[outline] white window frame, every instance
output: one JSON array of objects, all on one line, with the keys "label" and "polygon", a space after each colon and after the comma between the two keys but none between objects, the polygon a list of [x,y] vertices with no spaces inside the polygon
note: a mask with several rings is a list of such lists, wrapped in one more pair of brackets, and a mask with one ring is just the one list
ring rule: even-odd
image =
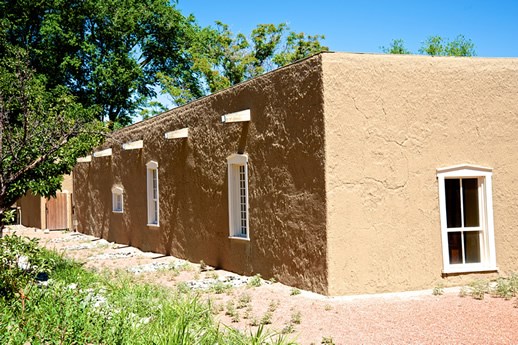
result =
[{"label": "white window frame", "polygon": [[[248,181],[248,154],[234,154],[228,157],[227,156],[228,176],[228,194],[229,216],[229,238],[245,240],[250,240],[249,214]],[[244,232],[242,224],[244,226]]]},{"label": "white window frame", "polygon": [[[123,213],[124,211],[124,205],[123,188],[119,186],[115,186],[111,188],[112,194],[112,212],[115,213]],[[118,205],[120,199],[120,207],[119,209]]]},{"label": "white window frame", "polygon": [[[147,226],[159,227],[159,188],[158,167],[158,163],[155,161],[151,161],[146,164],[147,176]],[[155,177],[156,179],[156,192],[153,183]]]},{"label": "white window frame", "polygon": [[[439,189],[440,215],[441,223],[442,248],[443,262],[443,273],[447,274],[452,273],[482,272],[485,271],[497,271],[494,232],[492,190],[492,170],[491,168],[466,164],[437,169],[437,174]],[[449,251],[448,232],[453,231],[463,231],[470,228],[455,228],[456,230],[448,229],[447,224],[445,179],[461,179],[463,178],[477,178],[479,185],[478,195],[479,197],[479,216],[480,226],[478,227],[481,232],[480,255],[481,259],[481,263],[464,263],[450,264]]]}]

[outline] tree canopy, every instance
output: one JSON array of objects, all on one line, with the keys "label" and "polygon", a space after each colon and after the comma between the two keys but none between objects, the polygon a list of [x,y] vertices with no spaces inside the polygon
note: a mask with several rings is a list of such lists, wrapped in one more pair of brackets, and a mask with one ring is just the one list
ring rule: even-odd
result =
[{"label": "tree canopy", "polygon": [[124,126],[131,123],[133,117],[155,97],[157,90],[162,89],[170,93],[175,103],[181,104],[209,93],[230,86],[274,68],[327,49],[319,41],[323,36],[312,36],[301,33],[289,32],[286,25],[259,24],[248,38],[241,34],[233,35],[225,24],[217,22],[215,27],[200,27],[193,16],[184,16],[170,0],[0,0],[0,56],[10,45],[27,50],[31,67],[38,73],[47,76],[48,87],[65,86],[84,107],[95,106],[99,108],[98,119],[109,123],[110,127]]},{"label": "tree canopy", "polygon": [[62,175],[70,172],[78,157],[86,154],[102,141],[105,126],[112,130],[130,124],[134,116],[143,111],[145,117],[165,109],[154,99],[159,89],[169,93],[176,104],[181,104],[243,81],[275,68],[327,49],[319,43],[323,36],[291,32],[285,24],[259,24],[248,37],[243,34],[233,34],[225,24],[217,22],[215,27],[201,27],[192,16],[184,16],[175,6],[177,2],[167,0],[0,0],[0,226],[3,211],[30,189],[41,196],[52,196],[60,186]]},{"label": "tree canopy", "polygon": [[[193,39],[191,47],[187,50],[193,64],[191,70],[201,82],[201,93],[206,95],[239,83],[277,68],[320,52],[329,50],[319,42],[325,38],[321,35],[308,35],[291,31],[286,24],[258,24],[252,31],[248,37],[242,33],[236,34],[230,31],[229,26],[218,21],[214,27],[196,28],[197,33]],[[187,89],[176,85],[174,77],[160,72],[158,76],[165,91],[169,93],[176,104],[182,104],[198,97]]]},{"label": "tree canopy", "polygon": [[[476,54],[474,47],[474,43],[469,39],[466,38],[462,35],[458,35],[455,39],[449,40],[440,36],[430,36],[424,41],[419,49],[419,53],[421,54],[433,56],[475,56]],[[405,48],[403,39],[395,39],[386,47],[382,45],[381,49],[384,53],[393,54],[411,54],[411,52]]]},{"label": "tree canopy", "polygon": [[52,196],[61,185],[63,174],[70,173],[78,157],[84,155],[102,140],[103,125],[95,120],[95,110],[83,107],[67,89],[60,85],[48,89],[46,77],[36,73],[29,67],[28,58],[22,50],[7,51],[0,62],[0,232],[1,230],[4,211],[29,190],[41,196]]},{"label": "tree canopy", "polygon": [[154,87],[157,83],[157,73],[161,72],[174,77],[178,85],[196,96],[200,96],[199,82],[190,71],[193,63],[185,53],[193,33],[193,19],[185,17],[167,0],[43,0],[39,1],[21,0],[1,0],[0,5],[0,24],[1,32],[0,55],[11,45],[27,50],[31,67],[38,73],[45,75],[49,87],[65,86],[84,107],[95,106],[99,108],[98,119],[126,126],[131,122],[131,118],[147,99],[155,96]]}]

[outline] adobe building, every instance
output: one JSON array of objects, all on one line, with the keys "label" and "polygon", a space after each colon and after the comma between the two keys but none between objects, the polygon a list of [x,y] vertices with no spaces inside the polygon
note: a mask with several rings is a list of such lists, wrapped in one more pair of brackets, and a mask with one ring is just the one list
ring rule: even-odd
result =
[{"label": "adobe building", "polygon": [[155,251],[249,275],[260,273],[264,277],[327,295],[375,293],[432,288],[438,284],[459,285],[480,278],[492,278],[518,270],[518,59],[431,57],[424,56],[322,53],[115,132],[92,156],[81,159],[74,171],[74,193],[78,231],[148,250]]},{"label": "adobe building", "polygon": [[40,197],[35,195],[30,191],[17,201],[20,224],[29,227],[33,227],[43,229],[55,230],[72,229],[73,225],[72,192],[73,194],[73,179],[71,175],[64,175],[61,190],[57,192],[55,197],[49,198]]}]

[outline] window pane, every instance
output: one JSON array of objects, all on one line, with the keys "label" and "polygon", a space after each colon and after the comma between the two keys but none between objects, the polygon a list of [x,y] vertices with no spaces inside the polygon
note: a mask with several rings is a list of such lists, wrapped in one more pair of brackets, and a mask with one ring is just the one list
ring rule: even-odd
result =
[{"label": "window pane", "polygon": [[246,211],[247,207],[246,200],[246,185],[245,166],[239,166],[239,178],[240,212],[240,225],[241,232],[240,230],[241,235],[246,236],[247,232],[247,216]]},{"label": "window pane", "polygon": [[469,231],[464,233],[464,238],[465,260],[466,263],[477,263],[481,262],[480,247],[480,232],[476,231]]},{"label": "window pane", "polygon": [[463,193],[464,221],[464,227],[479,227],[479,210],[478,187],[478,180],[475,178],[471,178],[469,179],[462,179]]},{"label": "window pane", "polygon": [[449,257],[450,264],[457,264],[462,263],[462,257],[461,236],[461,232],[449,232],[448,235]]},{"label": "window pane", "polygon": [[461,227],[461,218],[460,195],[460,179],[445,179],[446,210],[447,222],[447,227],[452,228]]}]

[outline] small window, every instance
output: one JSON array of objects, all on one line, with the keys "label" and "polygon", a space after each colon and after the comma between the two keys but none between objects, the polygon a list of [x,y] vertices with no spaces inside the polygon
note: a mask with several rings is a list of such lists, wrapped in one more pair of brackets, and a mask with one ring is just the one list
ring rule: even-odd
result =
[{"label": "small window", "polygon": [[249,239],[249,231],[248,178],[248,155],[244,154],[235,154],[227,157],[228,171],[228,191],[229,213],[229,223],[230,237],[232,238]]},{"label": "small window", "polygon": [[148,226],[159,226],[159,198],[158,169],[158,165],[156,161],[151,161],[146,164],[147,170],[147,200],[148,222]]},{"label": "small window", "polygon": [[495,250],[492,202],[492,172],[489,168],[470,166],[458,166],[438,170],[439,191],[443,254],[444,273],[455,273],[497,270]]},{"label": "small window", "polygon": [[112,189],[112,211],[115,213],[123,213],[123,188],[118,186],[114,186]]}]

